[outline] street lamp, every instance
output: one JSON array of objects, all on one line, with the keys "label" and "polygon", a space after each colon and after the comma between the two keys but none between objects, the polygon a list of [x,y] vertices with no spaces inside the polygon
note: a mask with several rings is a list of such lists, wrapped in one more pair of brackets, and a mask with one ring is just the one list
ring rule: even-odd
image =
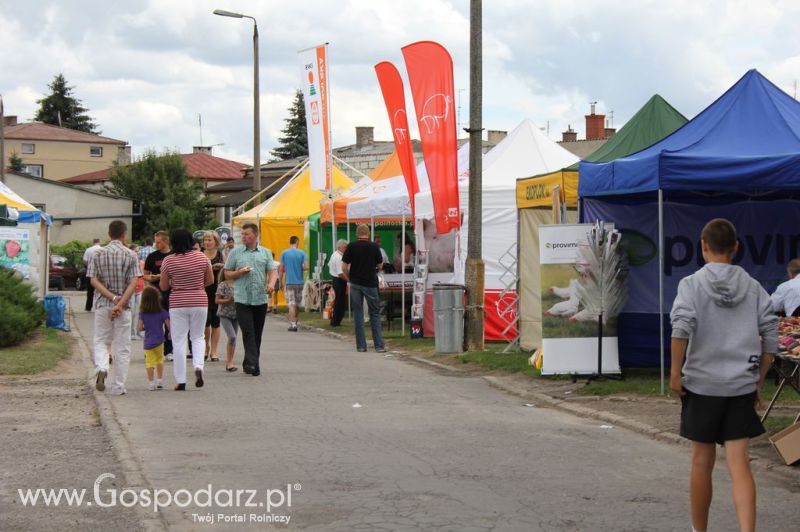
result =
[{"label": "street lamp", "polygon": [[253,36],[254,76],[254,91],[253,95],[254,103],[253,158],[254,162],[253,183],[252,191],[261,192],[260,144],[260,110],[259,87],[259,58],[258,35],[257,23],[254,17],[234,12],[219,9],[215,9],[212,14],[234,18],[249,18],[254,22]]}]

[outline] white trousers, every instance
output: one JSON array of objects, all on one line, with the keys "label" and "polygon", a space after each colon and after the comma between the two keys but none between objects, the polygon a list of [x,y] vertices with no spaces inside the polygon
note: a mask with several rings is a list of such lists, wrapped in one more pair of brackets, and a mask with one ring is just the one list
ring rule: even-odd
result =
[{"label": "white trousers", "polygon": [[95,371],[109,371],[109,354],[113,355],[113,379],[111,383],[110,393],[119,395],[126,392],[125,385],[130,361],[131,343],[130,335],[131,319],[131,310],[124,310],[121,315],[112,320],[111,316],[112,312],[112,307],[94,308],[94,357]]},{"label": "white trousers", "polygon": [[130,300],[131,312],[131,337],[138,335],[136,330],[138,323],[139,310],[141,297],[141,292],[133,294]]},{"label": "white trousers", "polygon": [[192,360],[194,369],[204,369],[205,341],[204,336],[206,319],[208,307],[187,307],[183,308],[169,308],[171,337],[173,345],[173,370],[176,384],[186,383],[186,358],[188,349],[187,336],[191,342],[193,356]]}]

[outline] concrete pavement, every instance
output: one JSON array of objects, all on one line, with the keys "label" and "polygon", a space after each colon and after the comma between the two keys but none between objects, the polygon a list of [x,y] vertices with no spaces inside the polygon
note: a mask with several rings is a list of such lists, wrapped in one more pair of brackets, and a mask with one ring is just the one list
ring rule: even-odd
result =
[{"label": "concrete pavement", "polygon": [[[262,348],[262,377],[224,372],[224,363],[207,363],[206,386],[199,390],[189,381],[187,393],[172,392],[171,366],[167,366],[167,391],[147,392],[141,343],[135,341],[126,397],[101,397],[98,403],[109,405],[104,418],[135,486],[168,491],[210,489],[218,498],[210,513],[214,523],[201,522],[210,512],[195,500],[183,509],[176,503],[160,510],[148,525],[176,530],[489,530],[689,530],[688,483],[689,457],[685,448],[658,442],[615,426],[549,409],[527,406],[518,398],[498,390],[479,377],[448,376],[380,354],[356,352],[353,344],[309,332],[289,333],[282,318],[269,317]],[[800,520],[799,496],[774,479],[758,476],[760,530],[789,530]],[[728,477],[719,461],[710,529],[735,529]],[[255,490],[252,507],[227,503],[228,490]],[[82,336],[92,338],[91,314],[77,311],[75,322]],[[263,522],[268,515],[290,517],[289,525]],[[245,522],[220,523],[218,515]]]}]

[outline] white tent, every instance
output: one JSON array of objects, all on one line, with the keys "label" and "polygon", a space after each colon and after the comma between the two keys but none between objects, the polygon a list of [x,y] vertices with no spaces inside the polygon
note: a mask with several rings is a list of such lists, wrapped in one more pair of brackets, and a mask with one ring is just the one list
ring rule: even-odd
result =
[{"label": "white tent", "polygon": [[[409,196],[403,175],[384,180],[386,188],[363,200],[352,202],[347,205],[347,217],[352,220],[359,219],[399,219],[404,216],[410,219],[411,213]],[[459,176],[467,177],[469,170],[469,143],[465,143],[458,151],[458,169]],[[427,173],[424,162],[420,162],[417,167],[417,174],[420,191],[426,191],[430,189]]]},{"label": "white tent", "polygon": [[[485,338],[499,340],[505,337],[501,334],[506,325],[499,315],[509,302],[499,300],[499,296],[510,276],[501,263],[511,259],[503,256],[510,250],[516,256],[517,233],[516,182],[518,178],[550,172],[566,167],[578,161],[577,157],[548,138],[529,120],[525,119],[504,139],[483,157],[482,200],[482,255],[485,266]],[[464,217],[459,243],[456,247],[457,258],[454,268],[453,282],[464,284],[463,274],[467,251],[468,197],[468,177],[459,174],[459,204]],[[430,189],[416,194],[416,215],[418,228],[424,227],[421,221],[434,219],[433,205]],[[418,230],[418,239],[422,236]]]}]

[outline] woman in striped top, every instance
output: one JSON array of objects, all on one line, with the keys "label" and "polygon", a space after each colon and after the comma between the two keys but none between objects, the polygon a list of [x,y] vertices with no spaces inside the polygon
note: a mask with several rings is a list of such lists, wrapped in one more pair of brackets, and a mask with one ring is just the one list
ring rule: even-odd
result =
[{"label": "woman in striped top", "polygon": [[213,283],[213,276],[210,261],[203,253],[192,249],[194,243],[192,235],[187,229],[176,229],[171,234],[172,254],[164,258],[161,267],[160,289],[164,291],[170,289],[169,308],[174,357],[173,370],[176,383],[175,390],[185,390],[186,374],[187,335],[192,344],[192,352],[199,355],[192,358],[197,388],[204,386],[203,375],[205,344],[204,335],[208,304],[205,287]]}]

